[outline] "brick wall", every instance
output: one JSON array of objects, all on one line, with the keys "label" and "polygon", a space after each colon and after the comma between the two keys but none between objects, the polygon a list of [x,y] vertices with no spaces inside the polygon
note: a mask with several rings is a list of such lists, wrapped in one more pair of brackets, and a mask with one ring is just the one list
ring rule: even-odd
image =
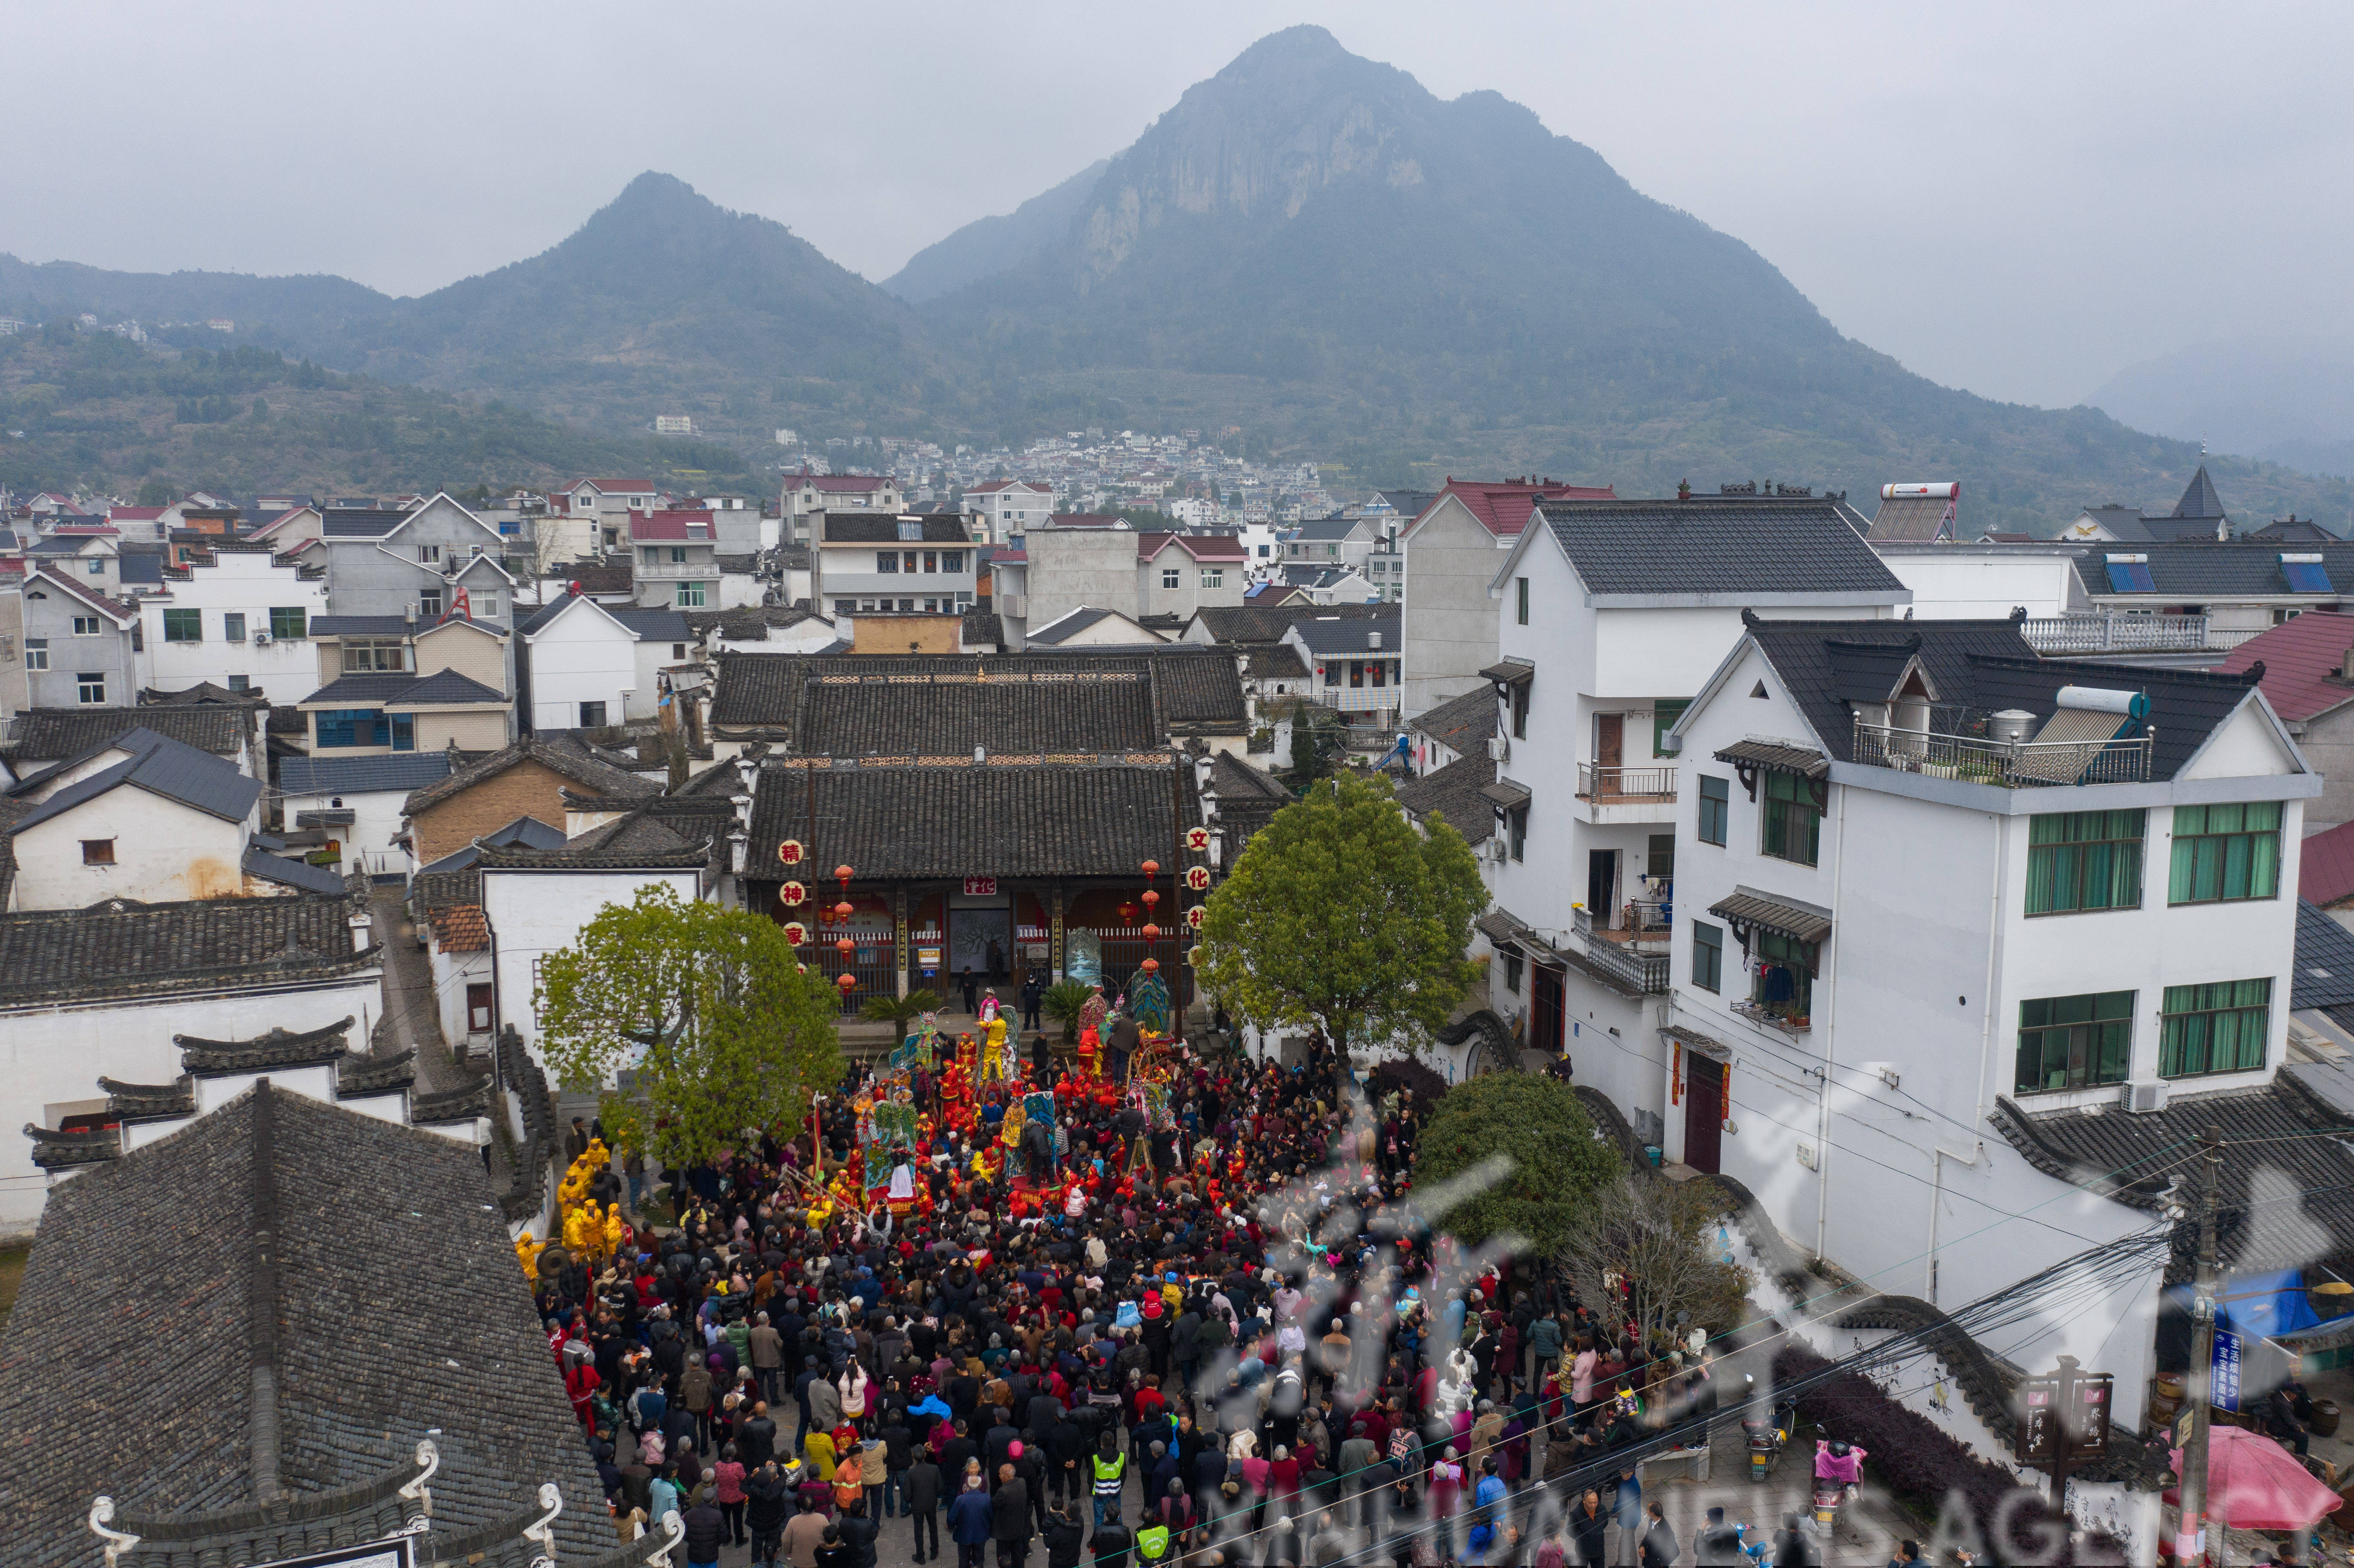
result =
[{"label": "brick wall", "polygon": [[487,834],[527,815],[561,832],[566,828],[566,813],[557,790],[570,780],[538,762],[526,759],[438,803],[410,820],[414,850],[419,863],[427,863],[464,847],[475,837]]}]

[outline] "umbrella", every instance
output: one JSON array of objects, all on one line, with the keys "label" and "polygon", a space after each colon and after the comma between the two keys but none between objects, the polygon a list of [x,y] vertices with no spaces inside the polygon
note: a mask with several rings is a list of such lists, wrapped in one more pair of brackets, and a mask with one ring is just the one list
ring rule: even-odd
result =
[{"label": "umbrella", "polygon": [[[2343,1499],[2304,1469],[2302,1463],[2269,1437],[2242,1427],[2216,1425],[2209,1429],[2208,1512],[2235,1529],[2267,1531],[2303,1531],[2340,1506]],[[2170,1463],[2179,1475],[2182,1463],[2182,1450],[2175,1449]]]}]

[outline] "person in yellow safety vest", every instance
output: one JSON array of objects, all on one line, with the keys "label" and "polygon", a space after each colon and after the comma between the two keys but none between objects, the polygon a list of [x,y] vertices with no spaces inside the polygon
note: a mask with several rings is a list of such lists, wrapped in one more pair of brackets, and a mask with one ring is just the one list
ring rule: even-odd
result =
[{"label": "person in yellow safety vest", "polygon": [[1095,1529],[1101,1530],[1108,1520],[1117,1520],[1120,1515],[1127,1456],[1119,1450],[1113,1433],[1108,1430],[1101,1436],[1098,1452],[1091,1458],[1093,1479],[1093,1514]]},{"label": "person in yellow safety vest", "polygon": [[1136,1534],[1135,1544],[1139,1563],[1147,1566],[1160,1563],[1167,1552],[1171,1544],[1172,1533],[1167,1525],[1156,1522],[1144,1525]]}]

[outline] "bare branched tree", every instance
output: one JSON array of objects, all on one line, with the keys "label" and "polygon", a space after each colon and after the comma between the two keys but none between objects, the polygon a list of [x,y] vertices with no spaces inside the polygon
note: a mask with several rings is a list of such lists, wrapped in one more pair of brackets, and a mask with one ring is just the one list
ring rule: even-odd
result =
[{"label": "bare branched tree", "polygon": [[1720,1232],[1733,1211],[1729,1201],[1707,1184],[1623,1177],[1594,1195],[1560,1254],[1560,1262],[1586,1302],[1622,1300],[1647,1339],[1661,1330],[1681,1333],[1679,1314],[1690,1313],[1689,1323],[1720,1330],[1740,1322],[1750,1282],[1746,1270],[1729,1261]]}]

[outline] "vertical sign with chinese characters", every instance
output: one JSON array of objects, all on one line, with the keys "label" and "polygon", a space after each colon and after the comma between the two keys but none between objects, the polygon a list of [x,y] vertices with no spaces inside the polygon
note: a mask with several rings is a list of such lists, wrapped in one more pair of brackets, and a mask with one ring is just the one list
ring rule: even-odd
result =
[{"label": "vertical sign with chinese characters", "polygon": [[2217,1409],[2236,1413],[2240,1408],[2241,1383],[2241,1340],[2237,1333],[2218,1329],[2214,1331],[2211,1384],[2211,1404]]}]

